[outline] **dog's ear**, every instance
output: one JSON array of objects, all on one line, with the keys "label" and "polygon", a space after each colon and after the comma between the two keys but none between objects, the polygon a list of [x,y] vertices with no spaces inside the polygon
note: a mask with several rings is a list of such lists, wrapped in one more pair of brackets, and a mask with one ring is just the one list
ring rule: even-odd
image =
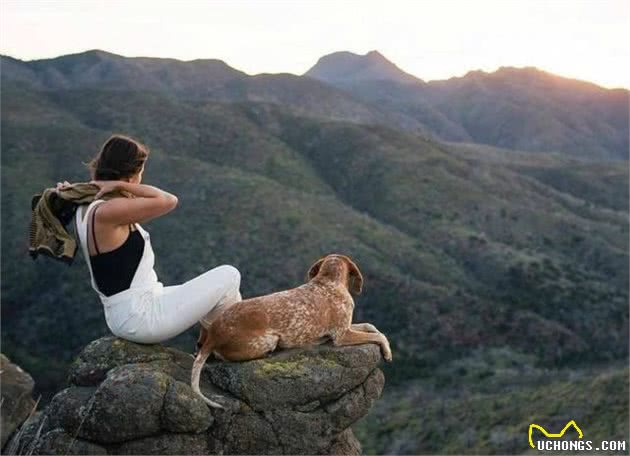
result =
[{"label": "dog's ear", "polygon": [[307,281],[309,281],[318,274],[322,264],[323,264],[325,257],[321,257],[323,258],[318,259],[310,268],[307,273],[306,280]]},{"label": "dog's ear", "polygon": [[363,282],[363,277],[357,265],[349,258],[345,257],[348,264],[348,287],[351,292],[358,295],[362,292]]}]

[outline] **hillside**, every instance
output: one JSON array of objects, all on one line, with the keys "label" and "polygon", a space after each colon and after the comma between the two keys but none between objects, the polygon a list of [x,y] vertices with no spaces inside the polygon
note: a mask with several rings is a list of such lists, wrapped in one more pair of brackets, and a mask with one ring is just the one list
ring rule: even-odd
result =
[{"label": "hillside", "polygon": [[[387,391],[371,413],[355,426],[355,432],[362,443],[364,454],[524,454],[540,452],[530,448],[528,442],[528,428],[531,423],[541,424],[549,432],[557,432],[574,419],[583,432],[583,440],[590,440],[595,448],[604,440],[629,441],[628,423],[629,371],[623,364],[608,368],[600,366],[586,370],[559,370],[534,367],[531,363],[533,356],[523,355],[516,357],[507,350],[480,350],[468,359],[448,364],[437,371],[431,382],[412,382],[401,388]],[[537,433],[532,436],[534,442],[543,436]],[[624,454],[619,451],[596,454]],[[575,451],[562,454],[579,454],[585,452]],[[568,438],[575,438],[575,434],[569,431]]]},{"label": "hillside", "polygon": [[[397,361],[385,369],[390,386],[414,378],[431,377],[437,367],[466,358],[480,347],[506,347],[516,357],[529,353],[535,366],[584,366],[596,361],[624,359],[627,355],[628,321],[628,183],[625,163],[589,163],[554,154],[542,155],[473,146],[445,144],[387,127],[305,117],[275,104],[246,102],[236,103],[181,99],[154,92],[81,89],[39,91],[22,84],[3,85],[2,149],[3,351],[34,375],[39,392],[57,391],[68,362],[86,342],[107,333],[100,303],[89,285],[88,272],[82,258],[72,268],[60,268],[44,259],[33,262],[26,252],[30,196],[60,180],[87,180],[83,165],[112,131],[123,131],[146,142],[152,150],[143,181],[177,194],[181,203],[173,213],[148,224],[156,254],[156,272],[165,285],[177,284],[222,263],[234,264],[241,272],[244,298],[300,285],[308,266],[323,254],[335,251],[352,256],[365,276],[365,293],[356,298],[355,321],[371,321],[389,336]],[[171,342],[189,352],[197,334],[191,330]],[[588,193],[579,183],[589,181]]]}]

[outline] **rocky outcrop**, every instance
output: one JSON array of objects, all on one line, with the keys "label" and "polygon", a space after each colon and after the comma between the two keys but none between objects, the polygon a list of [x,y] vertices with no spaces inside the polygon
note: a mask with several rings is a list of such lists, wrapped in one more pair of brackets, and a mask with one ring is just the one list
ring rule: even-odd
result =
[{"label": "rocky outcrop", "polygon": [[17,365],[11,362],[5,355],[0,353],[0,381],[1,385],[0,426],[1,437],[0,448],[4,448],[8,440],[17,428],[24,422],[36,403],[32,397],[34,382],[31,376]]},{"label": "rocky outcrop", "polygon": [[384,377],[378,366],[382,359],[378,345],[368,344],[349,347],[320,346],[278,351],[263,359],[241,362],[208,361],[202,373],[201,389],[206,396],[222,404],[226,409],[211,409],[189,388],[193,356],[161,345],[144,345],[109,336],[91,342],[80,354],[70,368],[67,388],[59,392],[37,418],[29,423],[23,434],[38,454],[360,454],[362,448],[349,427],[367,413],[384,388]]}]

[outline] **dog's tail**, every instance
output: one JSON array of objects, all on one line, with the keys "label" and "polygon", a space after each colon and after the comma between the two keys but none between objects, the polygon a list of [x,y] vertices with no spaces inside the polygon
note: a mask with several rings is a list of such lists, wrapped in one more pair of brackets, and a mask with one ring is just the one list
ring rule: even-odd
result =
[{"label": "dog's tail", "polygon": [[197,394],[211,407],[225,409],[222,405],[212,401],[203,395],[203,394],[200,390],[200,374],[211,352],[212,352],[214,343],[209,334],[195,358],[192,369],[191,386],[194,392]]}]

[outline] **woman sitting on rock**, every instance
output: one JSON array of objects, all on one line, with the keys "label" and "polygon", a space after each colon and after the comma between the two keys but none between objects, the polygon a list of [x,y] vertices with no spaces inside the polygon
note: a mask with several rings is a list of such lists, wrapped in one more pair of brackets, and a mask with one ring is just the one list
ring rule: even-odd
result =
[{"label": "woman sitting on rock", "polygon": [[[165,286],[160,282],[154,269],[154,255],[149,234],[140,224],[167,214],[178,205],[178,197],[151,185],[141,184],[144,168],[149,152],[146,146],[129,137],[117,134],[110,137],[103,145],[99,153],[88,163],[93,179],[90,183],[98,186],[99,190],[91,203],[78,205],[75,215],[75,227],[79,243],[89,268],[92,286],[103,304],[107,325],[116,336],[138,343],[157,343],[180,334],[208,315],[210,311],[242,299],[240,292],[240,272],[231,265],[217,266],[180,285]],[[105,200],[101,196],[116,190],[131,197],[112,197]],[[57,184],[57,192],[72,184],[66,182]]]}]

